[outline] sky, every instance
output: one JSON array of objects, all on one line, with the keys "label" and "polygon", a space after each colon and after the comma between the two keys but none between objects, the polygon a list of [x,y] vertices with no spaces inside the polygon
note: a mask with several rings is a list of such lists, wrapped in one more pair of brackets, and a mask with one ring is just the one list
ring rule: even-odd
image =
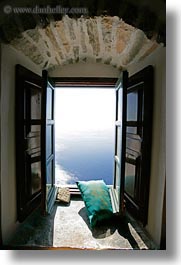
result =
[{"label": "sky", "polygon": [[115,93],[114,89],[97,89],[91,88],[87,89],[83,88],[57,88],[55,95],[55,116],[56,124],[55,122],[56,130],[56,134],[63,133],[67,134],[73,132],[79,133],[88,132],[92,131],[97,132],[110,129],[114,122],[115,112]]}]

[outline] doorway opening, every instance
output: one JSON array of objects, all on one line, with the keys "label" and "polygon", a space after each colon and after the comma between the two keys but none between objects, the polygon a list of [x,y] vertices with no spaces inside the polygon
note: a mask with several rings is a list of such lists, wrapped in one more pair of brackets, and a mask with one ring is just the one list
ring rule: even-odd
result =
[{"label": "doorway opening", "polygon": [[114,127],[115,119],[115,88],[77,87],[57,87],[55,90],[55,183],[57,186],[68,185],[75,185],[76,181],[81,180],[103,179],[107,185],[113,185],[114,157],[115,133]]},{"label": "doorway opening", "polygon": [[[92,121],[97,121],[98,128],[103,129],[103,125],[108,119],[107,109],[113,111],[112,122],[113,128],[112,135],[114,159],[110,159],[114,172],[114,179],[112,187],[110,187],[110,193],[113,209],[113,213],[124,214],[125,208],[131,213],[134,218],[141,221],[144,226],[147,222],[151,149],[151,133],[153,86],[153,69],[150,65],[139,72],[128,78],[128,72],[124,71],[116,84],[115,80],[89,79],[80,79],[75,81],[70,78],[68,81],[57,78],[52,79],[48,77],[48,72],[44,70],[41,77],[32,72],[20,65],[16,65],[16,72],[16,152],[17,162],[16,166],[17,178],[17,183],[18,221],[22,222],[34,210],[41,204],[41,215],[49,215],[53,209],[57,190],[55,184],[55,139],[54,135],[57,119],[63,124],[62,117],[56,113],[56,119],[54,116],[54,110],[56,110],[56,105],[64,105],[56,101],[55,92],[64,87],[70,94],[67,101],[63,101],[68,107],[69,116],[64,118],[66,118],[66,124],[70,125],[74,124],[70,131],[72,134],[76,128],[83,131],[82,135],[77,138],[79,141],[85,138],[89,145],[86,151],[90,148],[95,148],[94,156],[96,157],[96,162],[100,160],[96,156],[100,150],[105,152],[105,149],[98,145],[99,142],[89,142],[86,137],[90,135],[90,125]],[[40,170],[41,190],[34,192],[32,197],[32,179],[34,178],[36,167],[31,165],[38,162],[41,164]],[[101,97],[89,95],[87,101],[81,98],[78,94],[73,99],[72,95],[73,91],[77,93],[79,87],[81,93],[86,91],[87,86],[93,88],[87,91],[100,91]],[[104,87],[106,92],[111,91],[108,87],[112,89],[112,96],[115,107],[105,104],[106,108],[103,111]],[[82,165],[89,166],[90,160],[85,164],[87,153],[80,156]],[[32,137],[31,133],[34,126],[38,126],[40,132]],[[90,171],[86,169],[92,179],[95,165],[92,165]],[[71,157],[73,152],[70,147],[69,159],[74,161],[77,156]],[[72,139],[71,133],[66,133],[68,144]],[[35,105],[37,110],[41,115],[34,117]],[[81,120],[77,121],[74,119],[82,114]],[[36,157],[34,151],[35,147],[41,148],[36,153]],[[101,167],[104,168],[108,165],[105,161]],[[86,114],[86,109],[89,105],[89,114]],[[103,174],[99,174],[98,178],[103,178]],[[98,136],[100,136],[101,130],[98,130]],[[94,117],[90,116],[91,113],[95,113]],[[101,134],[100,140],[105,139]],[[112,175],[110,172],[110,180],[112,180]],[[80,147],[75,148],[80,152]],[[60,153],[63,158],[63,150]],[[101,90],[92,89],[96,87]],[[67,88],[72,87],[72,91]],[[97,110],[95,100],[97,100]],[[94,124],[93,129],[97,128]],[[100,110],[103,110],[100,115]]]}]

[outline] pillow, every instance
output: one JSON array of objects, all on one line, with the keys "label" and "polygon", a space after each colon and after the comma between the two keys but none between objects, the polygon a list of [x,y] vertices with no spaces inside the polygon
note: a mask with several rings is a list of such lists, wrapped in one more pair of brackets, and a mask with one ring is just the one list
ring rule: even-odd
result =
[{"label": "pillow", "polygon": [[90,222],[90,225],[93,229],[97,223],[97,222],[110,218],[113,214],[110,195],[109,192],[109,188],[108,188],[103,180],[92,180],[90,181],[79,181],[78,180],[77,185],[80,191],[87,210],[88,217]]}]

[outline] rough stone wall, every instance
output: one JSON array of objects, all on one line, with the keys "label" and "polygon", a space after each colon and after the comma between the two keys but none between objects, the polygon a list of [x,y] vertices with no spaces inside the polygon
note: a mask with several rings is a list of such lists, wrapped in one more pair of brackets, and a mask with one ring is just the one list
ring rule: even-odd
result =
[{"label": "rough stone wall", "polygon": [[82,17],[75,19],[76,18],[71,18],[66,15],[59,21],[51,21],[47,27],[43,28],[38,27],[23,32],[20,37],[11,41],[10,45],[16,49],[21,51],[43,69],[52,69],[58,66],[62,66],[67,64],[79,62],[101,62],[105,64],[109,64],[120,69],[125,69],[130,64],[134,62],[139,61],[143,58],[148,55],[160,45],[154,39],[153,41],[147,38],[143,31],[132,26],[124,22],[123,20],[116,16],[99,16],[92,18],[86,18]]}]

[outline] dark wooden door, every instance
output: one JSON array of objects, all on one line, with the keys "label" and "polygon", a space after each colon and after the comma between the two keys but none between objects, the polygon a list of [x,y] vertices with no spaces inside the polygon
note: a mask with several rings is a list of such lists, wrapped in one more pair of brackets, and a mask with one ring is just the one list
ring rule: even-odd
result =
[{"label": "dark wooden door", "polygon": [[115,131],[115,145],[114,168],[114,184],[111,193],[114,211],[115,212],[123,215],[126,208],[135,218],[140,220],[145,226],[147,222],[149,190],[150,170],[151,159],[152,119],[153,97],[153,66],[148,66],[139,72],[128,78],[128,74],[125,70],[116,85],[116,108]]},{"label": "dark wooden door", "polygon": [[51,212],[56,197],[55,176],[55,151],[54,136],[55,132],[54,129],[55,125],[54,116],[54,94],[55,94],[53,82],[48,77],[48,73],[44,70],[42,73],[42,126],[41,141],[42,151],[41,155],[42,159],[41,158],[42,164],[42,206],[43,214],[45,215]]},{"label": "dark wooden door", "polygon": [[15,105],[15,114],[16,136],[16,171],[17,193],[17,217],[20,222],[24,220],[32,211],[40,205],[41,199],[41,148],[40,144],[41,132],[41,90],[42,78],[34,73],[25,68],[20,65],[16,65],[16,91],[15,96],[16,100]]},{"label": "dark wooden door", "polygon": [[148,66],[139,72],[135,74],[128,79],[128,84],[126,92],[126,99],[127,103],[126,112],[126,142],[125,165],[123,170],[125,170],[124,188],[125,192],[124,195],[126,203],[126,207],[128,211],[130,211],[135,218],[140,220],[144,225],[147,223],[148,208],[149,188],[150,173],[151,153],[152,125],[153,90],[153,66]]}]

